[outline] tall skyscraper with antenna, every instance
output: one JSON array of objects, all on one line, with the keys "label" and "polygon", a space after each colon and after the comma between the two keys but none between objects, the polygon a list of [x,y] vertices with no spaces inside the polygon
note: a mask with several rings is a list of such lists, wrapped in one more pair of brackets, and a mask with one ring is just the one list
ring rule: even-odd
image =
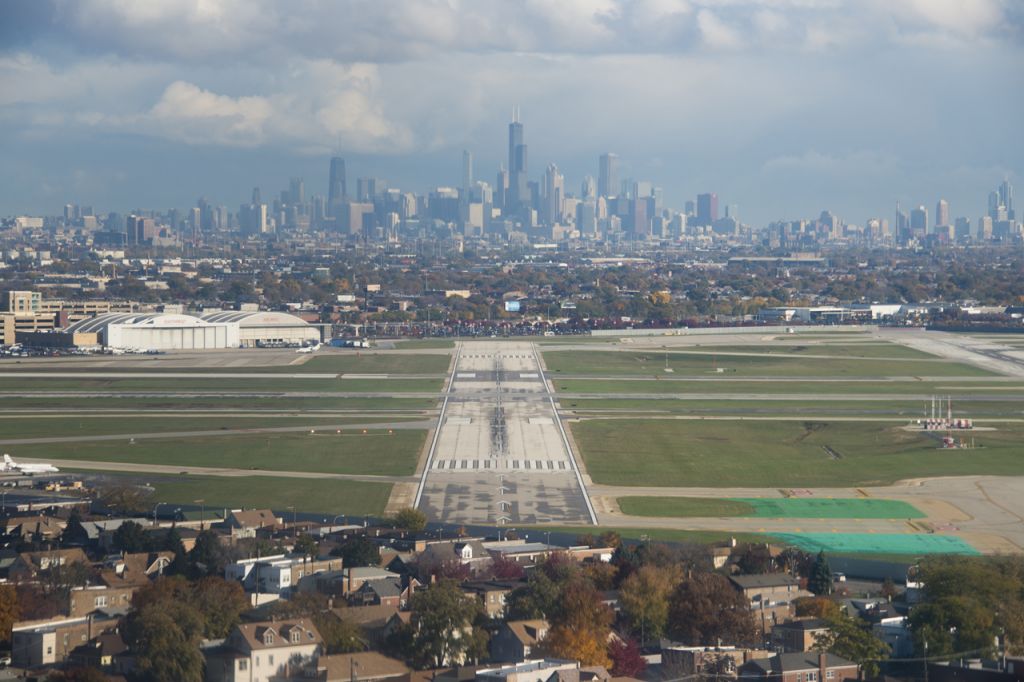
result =
[{"label": "tall skyscraper with antenna", "polygon": [[341,215],[341,207],[347,197],[346,171],[345,160],[340,157],[333,157],[330,162],[329,186],[328,195],[328,215],[336,218]]},{"label": "tall skyscraper with antenna", "polygon": [[505,209],[509,213],[517,212],[526,201],[528,192],[527,185],[527,147],[524,141],[524,131],[523,126],[519,119],[519,112],[518,107],[513,107],[512,121],[509,125],[509,154],[508,158],[509,184]]}]

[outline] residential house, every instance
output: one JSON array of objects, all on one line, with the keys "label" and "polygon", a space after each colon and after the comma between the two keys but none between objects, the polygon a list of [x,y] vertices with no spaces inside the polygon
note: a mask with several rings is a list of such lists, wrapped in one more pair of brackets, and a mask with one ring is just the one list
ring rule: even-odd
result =
[{"label": "residential house", "polygon": [[280,621],[268,621],[238,624],[221,645],[204,651],[207,660],[206,671],[206,682],[267,682],[298,675],[323,652],[323,640],[315,625],[308,619],[291,619]]},{"label": "residential house", "polygon": [[101,633],[112,630],[117,626],[117,620],[94,615],[69,618],[61,616],[46,620],[18,622],[13,625],[11,638],[12,646],[12,663],[15,667],[30,668],[63,663],[74,649]]},{"label": "residential house", "polygon": [[154,552],[125,553],[105,559],[100,570],[99,578],[102,583],[110,587],[143,587],[163,574],[174,558],[174,553],[167,551]]},{"label": "residential house", "polygon": [[542,659],[511,665],[477,670],[475,679],[479,682],[607,682],[612,678],[605,669],[598,667],[590,667],[584,668],[576,661],[557,659]]},{"label": "residential house", "polygon": [[247,538],[256,537],[258,531],[272,531],[284,525],[281,518],[275,517],[272,511],[268,509],[260,510],[233,510],[228,513],[225,523],[232,538]]},{"label": "residential house", "polygon": [[489,645],[491,658],[494,662],[503,663],[519,663],[536,656],[538,646],[547,635],[549,628],[547,621],[541,619],[510,621],[502,623],[491,638]]},{"label": "residential house", "polygon": [[739,667],[739,680],[770,679],[774,682],[837,682],[858,678],[858,667],[856,663],[829,653],[813,653],[804,652],[778,654],[774,657],[752,660]]},{"label": "residential house", "polygon": [[342,621],[355,625],[360,628],[366,641],[370,644],[371,648],[375,648],[385,641],[391,630],[388,626],[391,619],[400,611],[397,607],[381,605],[369,605],[365,606],[351,606],[331,609],[331,613]]},{"label": "residential house", "polygon": [[88,586],[71,588],[68,592],[68,598],[66,610],[67,615],[72,618],[86,616],[97,611],[114,612],[127,612],[131,607],[132,596],[138,588],[134,586],[111,587],[104,585],[90,585]]},{"label": "residential house", "polygon": [[778,624],[773,627],[771,633],[772,646],[784,652],[790,653],[810,651],[814,647],[816,639],[825,635],[830,631],[824,620],[814,618],[800,619]]},{"label": "residential house", "polygon": [[356,653],[320,656],[315,662],[308,665],[303,679],[309,679],[318,682],[377,682],[381,680],[392,680],[396,682],[408,682],[411,670],[401,661],[387,657],[377,652],[369,651]]},{"label": "residential house", "polygon": [[305,576],[340,569],[343,560],[336,558],[322,560],[310,558],[304,555],[291,555],[279,554],[265,557],[239,560],[225,567],[225,579],[240,581],[246,590],[268,594],[289,595]]},{"label": "residential house", "polygon": [[66,525],[66,521],[56,517],[41,515],[22,517],[9,517],[4,523],[4,535],[14,540],[22,542],[44,542],[54,540],[60,537]]},{"label": "residential house", "polygon": [[65,566],[77,563],[90,564],[89,559],[80,548],[72,548],[68,549],[57,549],[41,551],[19,553],[17,558],[12,562],[8,569],[8,579],[13,582],[34,580],[40,572],[49,570],[58,566]]},{"label": "residential house", "polygon": [[481,541],[476,539],[463,539],[454,541],[430,542],[420,554],[417,562],[418,570],[418,576],[421,581],[426,581],[442,566],[453,564],[460,564],[468,567],[471,574],[477,573],[481,568],[491,563],[491,557]]},{"label": "residential house", "polygon": [[121,673],[130,672],[131,666],[129,662],[131,658],[128,648],[120,632],[116,629],[93,638],[72,650],[68,657],[68,664],[74,666],[97,668],[108,672]]},{"label": "residential house", "polygon": [[749,602],[751,611],[754,615],[758,629],[766,635],[775,625],[791,619],[794,614],[794,601],[800,598],[813,596],[811,592],[801,589],[799,580],[785,573],[746,575],[731,576],[730,580]]},{"label": "residential house", "polygon": [[404,581],[400,578],[384,578],[386,579],[367,580],[355,591],[348,595],[350,606],[383,605],[401,609],[407,608],[414,591],[420,584],[415,578]]},{"label": "residential house", "polygon": [[742,648],[731,646],[703,647],[687,646],[663,640],[661,644],[662,660],[662,668],[668,677],[677,679],[681,678],[685,679],[703,675],[735,677],[740,666],[753,659],[770,657],[773,652],[765,650]]},{"label": "residential house", "polygon": [[500,618],[504,616],[508,597],[514,590],[525,583],[517,581],[470,581],[460,584],[461,589],[465,592],[471,593],[480,598],[487,616],[491,618]]}]

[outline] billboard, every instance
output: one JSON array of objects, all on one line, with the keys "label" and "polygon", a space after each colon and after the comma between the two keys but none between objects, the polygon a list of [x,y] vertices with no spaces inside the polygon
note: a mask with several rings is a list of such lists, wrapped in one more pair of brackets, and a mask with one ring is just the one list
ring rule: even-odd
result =
[{"label": "billboard", "polygon": [[504,302],[505,312],[520,312],[521,308],[520,301],[514,300],[510,300]]}]

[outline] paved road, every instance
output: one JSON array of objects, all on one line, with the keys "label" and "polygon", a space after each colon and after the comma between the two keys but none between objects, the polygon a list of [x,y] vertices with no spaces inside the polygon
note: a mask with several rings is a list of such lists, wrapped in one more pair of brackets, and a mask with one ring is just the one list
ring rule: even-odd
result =
[{"label": "paved road", "polygon": [[142,433],[130,433],[91,435],[42,437],[0,440],[0,446],[67,443],[79,443],[105,441],[112,441],[207,437],[220,437],[267,433],[307,432],[314,429],[323,431],[340,430],[350,432],[354,430],[367,429],[377,430],[384,429],[402,430],[407,429],[421,430],[430,428],[433,423],[429,421],[404,421],[402,422],[382,422],[355,424],[325,424],[256,428],[158,432]]},{"label": "paved road", "polygon": [[418,505],[432,520],[458,523],[527,524],[534,523],[593,523],[592,512],[543,372],[540,357],[532,343],[508,341],[468,341],[460,344],[417,496]]}]

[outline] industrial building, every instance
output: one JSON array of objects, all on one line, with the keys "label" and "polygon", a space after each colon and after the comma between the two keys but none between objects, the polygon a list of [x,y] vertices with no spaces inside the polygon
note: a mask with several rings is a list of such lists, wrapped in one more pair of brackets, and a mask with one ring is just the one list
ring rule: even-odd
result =
[{"label": "industrial building", "polygon": [[242,347],[255,347],[273,345],[289,345],[313,343],[322,341],[320,330],[299,317],[287,313],[268,311],[216,311],[202,314],[201,319],[209,323],[237,325],[238,331],[238,345]]},{"label": "industrial building", "polygon": [[[144,313],[109,313],[74,323],[61,332],[52,334],[76,337],[74,345],[91,345],[125,349],[190,350],[200,350],[233,348],[239,346],[239,329],[237,324],[210,322],[194,316],[185,314]],[[88,337],[95,334],[95,343],[88,344]]]},{"label": "industrial building", "polygon": [[115,349],[156,350],[205,350],[310,344],[321,340],[322,329],[294,315],[279,312],[253,311],[213,311],[200,316],[180,313],[108,313],[75,322],[63,330],[40,332],[23,335],[23,341],[27,346],[58,348],[78,347],[82,348],[105,347]]}]

